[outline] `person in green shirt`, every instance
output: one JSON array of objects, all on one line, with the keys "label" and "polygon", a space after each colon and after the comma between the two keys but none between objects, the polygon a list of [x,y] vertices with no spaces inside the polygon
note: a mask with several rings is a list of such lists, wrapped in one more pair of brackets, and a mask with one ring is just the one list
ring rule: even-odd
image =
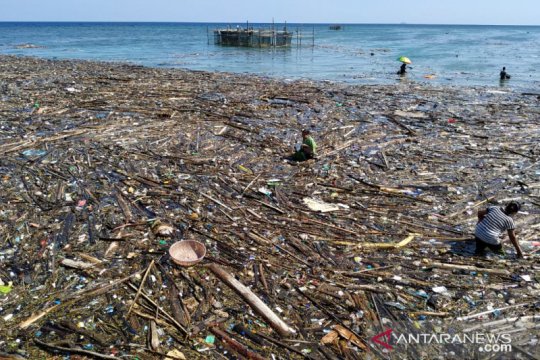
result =
[{"label": "person in green shirt", "polygon": [[310,135],[310,131],[306,129],[302,130],[302,135],[303,141],[300,149],[296,151],[292,157],[292,160],[299,161],[303,161],[307,160],[312,159],[316,156],[316,148],[317,146],[314,140]]}]

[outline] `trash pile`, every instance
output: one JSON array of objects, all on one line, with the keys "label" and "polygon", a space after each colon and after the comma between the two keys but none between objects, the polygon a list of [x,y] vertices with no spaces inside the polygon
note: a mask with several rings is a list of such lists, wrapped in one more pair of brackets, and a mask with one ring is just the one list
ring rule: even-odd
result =
[{"label": "trash pile", "polygon": [[[427,87],[408,82],[393,86],[355,86],[305,81],[283,81],[252,76],[149,68],[123,64],[47,60],[1,56],[0,65],[0,358],[35,359],[53,355],[77,358],[189,359],[218,358],[282,359],[470,358],[483,355],[475,346],[421,344],[404,348],[389,334],[457,332],[509,332],[512,336],[512,359],[538,356],[540,293],[538,256],[540,247],[540,107],[536,96],[492,89]],[[518,260],[506,239],[507,256],[474,257],[473,234],[477,210],[512,200],[521,201],[523,210],[516,216],[517,234],[527,258]],[[311,130],[319,149],[317,158],[296,164],[287,160],[304,127]],[[206,251],[188,254],[189,268],[171,261],[168,248],[182,239],[204,244]]]}]

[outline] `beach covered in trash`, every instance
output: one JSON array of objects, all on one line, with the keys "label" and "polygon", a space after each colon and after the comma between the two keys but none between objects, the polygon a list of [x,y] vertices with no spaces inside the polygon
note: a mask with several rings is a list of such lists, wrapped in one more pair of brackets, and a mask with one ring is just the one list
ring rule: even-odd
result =
[{"label": "beach covered in trash", "polygon": [[[403,334],[510,334],[511,358],[538,358],[540,294],[538,254],[540,247],[540,95],[516,93],[506,88],[435,87],[406,82],[390,86],[356,86],[306,81],[288,81],[244,75],[147,68],[125,64],[46,60],[1,56],[0,69],[0,359],[77,358],[199,359],[208,358],[292,359],[419,359],[482,358],[488,355],[478,343],[400,343]],[[477,210],[515,200],[523,204],[516,218],[517,236],[527,257],[516,260],[514,250],[505,239],[506,256],[475,257],[472,240]],[[188,268],[175,264],[169,256],[170,245],[181,240],[194,240],[206,246],[204,260]],[[286,161],[304,128],[310,129],[318,145],[318,158],[297,164]]]}]

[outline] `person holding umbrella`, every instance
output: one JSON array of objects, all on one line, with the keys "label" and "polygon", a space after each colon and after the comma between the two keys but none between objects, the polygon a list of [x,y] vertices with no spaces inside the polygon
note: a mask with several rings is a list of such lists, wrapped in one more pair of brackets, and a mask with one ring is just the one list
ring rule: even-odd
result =
[{"label": "person holding umbrella", "polygon": [[397,74],[402,75],[404,75],[406,72],[406,65],[407,65],[406,63],[402,63],[401,67],[400,65],[400,70],[398,70]]},{"label": "person holding umbrella", "polygon": [[397,74],[400,75],[405,75],[406,73],[406,68],[407,64],[411,64],[412,63],[410,59],[408,57],[402,56],[398,58],[398,61],[402,62],[402,65],[400,66],[400,70],[398,70]]}]

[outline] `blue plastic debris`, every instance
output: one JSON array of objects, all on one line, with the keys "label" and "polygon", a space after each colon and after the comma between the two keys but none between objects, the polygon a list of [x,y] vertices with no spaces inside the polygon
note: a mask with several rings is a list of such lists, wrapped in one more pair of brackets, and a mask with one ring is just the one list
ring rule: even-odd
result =
[{"label": "blue plastic debris", "polygon": [[24,156],[27,157],[39,157],[45,155],[47,152],[44,150],[32,149],[28,149],[22,152],[23,157]]},{"label": "blue plastic debris", "polygon": [[215,340],[215,336],[213,335],[209,335],[205,338],[205,342],[209,344],[214,344]]}]

